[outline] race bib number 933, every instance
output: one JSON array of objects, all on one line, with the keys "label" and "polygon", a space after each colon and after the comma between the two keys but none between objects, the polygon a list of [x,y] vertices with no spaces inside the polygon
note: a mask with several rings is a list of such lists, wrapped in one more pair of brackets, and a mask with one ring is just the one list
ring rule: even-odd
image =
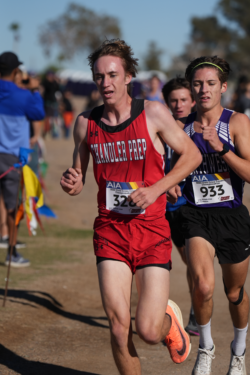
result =
[{"label": "race bib number 933", "polygon": [[212,174],[200,175],[196,175],[192,176],[192,184],[194,193],[195,203],[196,205],[205,204],[209,204],[220,203],[224,201],[230,201],[234,199],[233,189],[232,188],[230,176],[228,172],[223,173]]},{"label": "race bib number 933", "polygon": [[136,204],[127,200],[128,196],[139,187],[144,187],[144,182],[122,182],[106,181],[106,209],[114,212],[126,215],[133,215],[144,214],[146,211],[136,206]]}]

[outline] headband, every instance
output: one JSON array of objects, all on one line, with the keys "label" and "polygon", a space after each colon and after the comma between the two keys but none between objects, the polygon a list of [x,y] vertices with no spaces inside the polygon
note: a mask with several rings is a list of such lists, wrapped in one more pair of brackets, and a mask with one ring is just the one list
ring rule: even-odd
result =
[{"label": "headband", "polygon": [[222,68],[215,64],[210,62],[204,62],[200,63],[193,68],[192,71],[199,66],[203,64],[208,64],[212,65],[216,67],[220,70],[222,71],[220,72],[223,72]]}]

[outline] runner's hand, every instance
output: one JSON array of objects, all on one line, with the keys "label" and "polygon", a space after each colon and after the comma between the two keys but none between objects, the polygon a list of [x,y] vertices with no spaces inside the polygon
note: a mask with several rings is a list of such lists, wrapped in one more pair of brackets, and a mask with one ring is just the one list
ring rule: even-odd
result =
[{"label": "runner's hand", "polygon": [[80,168],[68,168],[63,174],[60,181],[60,184],[63,190],[70,195],[76,195],[80,193],[82,189],[83,184],[82,180],[83,176]]},{"label": "runner's hand", "polygon": [[137,189],[131,194],[128,197],[128,201],[131,202],[131,201],[136,204],[136,206],[142,208],[140,209],[145,209],[149,206],[155,202],[158,197],[153,187],[143,187]]},{"label": "runner's hand", "polygon": [[168,189],[167,196],[167,201],[171,203],[171,204],[175,204],[178,200],[178,197],[181,197],[182,195],[181,189],[179,185],[176,185],[176,186],[172,188],[169,191]]},{"label": "runner's hand", "polygon": [[221,152],[223,149],[223,144],[220,140],[216,129],[217,128],[205,125],[202,125],[201,127],[202,129],[203,139],[209,142],[210,147],[217,152]]}]

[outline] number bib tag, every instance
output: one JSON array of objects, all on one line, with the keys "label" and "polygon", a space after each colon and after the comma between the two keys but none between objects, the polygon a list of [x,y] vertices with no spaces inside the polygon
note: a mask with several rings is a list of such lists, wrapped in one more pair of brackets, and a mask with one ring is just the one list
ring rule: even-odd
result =
[{"label": "number bib tag", "polygon": [[234,199],[233,189],[232,188],[230,176],[228,172],[223,173],[200,175],[196,175],[192,176],[192,184],[194,193],[195,203],[196,205],[205,204],[209,204],[220,203],[224,201],[230,201]]},{"label": "number bib tag", "polygon": [[136,204],[127,200],[128,196],[139,187],[145,187],[144,182],[122,182],[106,181],[106,209],[114,212],[126,215],[133,215],[144,214],[146,211],[136,206]]}]

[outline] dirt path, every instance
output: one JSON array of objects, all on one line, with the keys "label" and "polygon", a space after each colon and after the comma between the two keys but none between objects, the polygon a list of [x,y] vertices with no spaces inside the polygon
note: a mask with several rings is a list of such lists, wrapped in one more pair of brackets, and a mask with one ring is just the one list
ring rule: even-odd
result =
[{"label": "dirt path", "polygon": [[[70,261],[63,259],[59,261],[53,260],[50,265],[36,266],[36,258],[39,254],[34,251],[32,265],[29,270],[12,270],[12,277],[23,277],[16,287],[11,284],[6,309],[0,308],[0,374],[50,375],[114,375],[118,374],[112,358],[109,341],[108,323],[101,305],[91,238],[68,240],[62,237],[61,239],[44,238],[44,247],[49,246],[56,247],[59,239],[69,251]],[[96,195],[97,191],[92,174],[92,165],[88,171],[85,189],[79,197],[71,198],[65,195],[59,187],[60,175],[70,164],[73,145],[71,141],[58,140],[46,140],[48,152],[49,172],[46,181],[50,194],[46,202],[52,206],[58,215],[57,225],[79,228],[91,228],[96,214]],[[223,290],[220,268],[215,258],[216,287],[214,299],[215,304],[212,325],[212,330],[216,348],[216,358],[213,365],[213,374],[226,374],[230,356],[229,346],[233,336],[226,299]],[[143,375],[190,374],[195,361],[198,344],[197,338],[192,338],[192,350],[187,362],[178,366],[171,362],[166,348],[161,344],[151,347],[143,343],[135,333],[134,340],[141,359]],[[190,305],[190,300],[185,275],[185,268],[175,249],[173,255],[173,270],[171,274],[171,298],[177,302],[182,310],[185,323],[187,322]],[[133,288],[132,301],[132,316],[134,317],[137,298],[135,288]],[[32,247],[36,243],[42,248],[41,237],[28,240],[28,246]],[[250,207],[250,189],[247,187],[245,203]],[[3,296],[4,274],[1,269],[1,283],[0,296]],[[247,367],[250,372],[250,358],[247,356]],[[33,278],[25,280],[25,271]],[[246,289],[250,292],[248,279]]]}]

